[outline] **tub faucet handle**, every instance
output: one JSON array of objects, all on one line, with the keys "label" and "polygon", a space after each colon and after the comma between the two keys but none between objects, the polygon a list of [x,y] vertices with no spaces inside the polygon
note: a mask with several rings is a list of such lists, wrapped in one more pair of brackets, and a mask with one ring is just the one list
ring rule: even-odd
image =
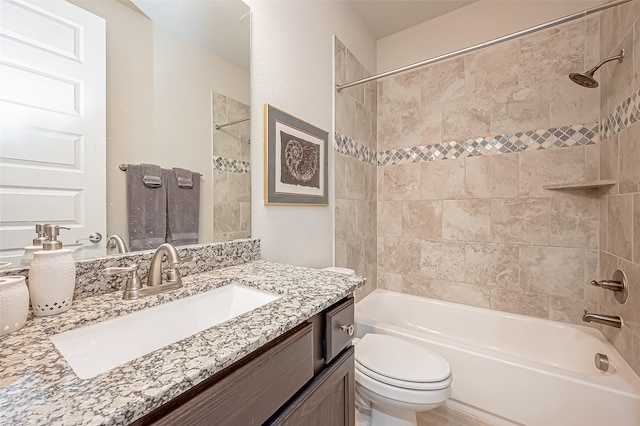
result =
[{"label": "tub faucet handle", "polygon": [[615,292],[614,293],[614,297],[619,303],[624,304],[628,297],[628,281],[626,275],[622,270],[619,269],[615,271],[611,280],[599,280],[601,281],[593,280],[591,281],[591,285]]}]

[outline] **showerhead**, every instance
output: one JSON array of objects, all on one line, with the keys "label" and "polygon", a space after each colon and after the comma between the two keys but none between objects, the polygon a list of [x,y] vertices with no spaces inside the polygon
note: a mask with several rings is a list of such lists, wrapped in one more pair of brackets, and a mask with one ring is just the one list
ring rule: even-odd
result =
[{"label": "showerhead", "polygon": [[599,86],[599,83],[595,80],[591,71],[588,71],[584,73],[570,73],[569,78],[575,83],[581,86],[588,88],[595,88]]},{"label": "showerhead", "polygon": [[604,63],[609,62],[615,60],[622,62],[624,57],[624,50],[621,50],[619,55],[617,55],[607,58],[588,71],[581,73],[573,73],[569,74],[570,80],[579,85],[588,88],[595,88],[599,86],[598,82],[594,79],[594,74]]}]

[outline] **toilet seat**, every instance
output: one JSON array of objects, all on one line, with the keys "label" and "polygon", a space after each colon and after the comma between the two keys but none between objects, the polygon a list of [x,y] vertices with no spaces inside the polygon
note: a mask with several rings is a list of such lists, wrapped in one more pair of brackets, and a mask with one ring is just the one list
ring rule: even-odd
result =
[{"label": "toilet seat", "polygon": [[408,341],[387,335],[368,333],[356,345],[356,368],[369,377],[390,385],[407,389],[424,390],[441,389],[450,385],[451,381],[451,371],[448,362],[442,357],[424,347]]}]

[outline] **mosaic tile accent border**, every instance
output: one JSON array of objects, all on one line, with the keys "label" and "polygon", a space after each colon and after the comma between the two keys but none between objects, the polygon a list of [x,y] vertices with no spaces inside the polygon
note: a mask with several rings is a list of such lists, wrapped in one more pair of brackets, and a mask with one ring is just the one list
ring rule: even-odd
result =
[{"label": "mosaic tile accent border", "polygon": [[231,159],[223,157],[217,156],[213,156],[213,166],[214,170],[226,171],[238,173],[250,173],[250,163],[245,161]]},{"label": "mosaic tile accent border", "polygon": [[377,153],[373,150],[358,143],[346,136],[344,136],[337,132],[334,133],[334,150],[339,153],[346,155],[372,165],[377,165]]},{"label": "mosaic tile accent border", "polygon": [[382,151],[378,153],[378,166],[393,165],[408,163],[458,158],[520,152],[527,150],[536,150],[589,145],[598,143],[598,121],[586,124],[579,124],[568,126],[531,131],[519,132],[481,138],[473,138],[462,141],[453,141],[430,145]]},{"label": "mosaic tile accent border", "polygon": [[603,122],[600,131],[601,140],[604,141],[628,127],[640,119],[640,90],[633,94],[623,102],[614,108]]},{"label": "mosaic tile accent border", "polygon": [[[452,141],[429,145],[380,151],[376,153],[345,136],[335,133],[335,151],[374,165],[380,166],[439,160],[520,152],[527,150],[537,150],[597,144],[599,140],[599,122],[530,131],[511,133],[501,135],[473,138],[462,141]],[[640,118],[640,110],[631,117]],[[640,96],[636,96],[638,102],[640,105]],[[632,120],[628,117],[626,121]]]}]

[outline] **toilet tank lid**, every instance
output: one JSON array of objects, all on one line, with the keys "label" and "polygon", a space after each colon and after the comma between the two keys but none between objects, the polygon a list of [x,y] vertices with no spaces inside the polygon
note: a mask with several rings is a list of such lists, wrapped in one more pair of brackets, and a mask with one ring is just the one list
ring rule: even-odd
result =
[{"label": "toilet tank lid", "polygon": [[326,271],[340,273],[348,275],[355,275],[355,271],[352,269],[341,267],[326,267],[321,270]]}]

